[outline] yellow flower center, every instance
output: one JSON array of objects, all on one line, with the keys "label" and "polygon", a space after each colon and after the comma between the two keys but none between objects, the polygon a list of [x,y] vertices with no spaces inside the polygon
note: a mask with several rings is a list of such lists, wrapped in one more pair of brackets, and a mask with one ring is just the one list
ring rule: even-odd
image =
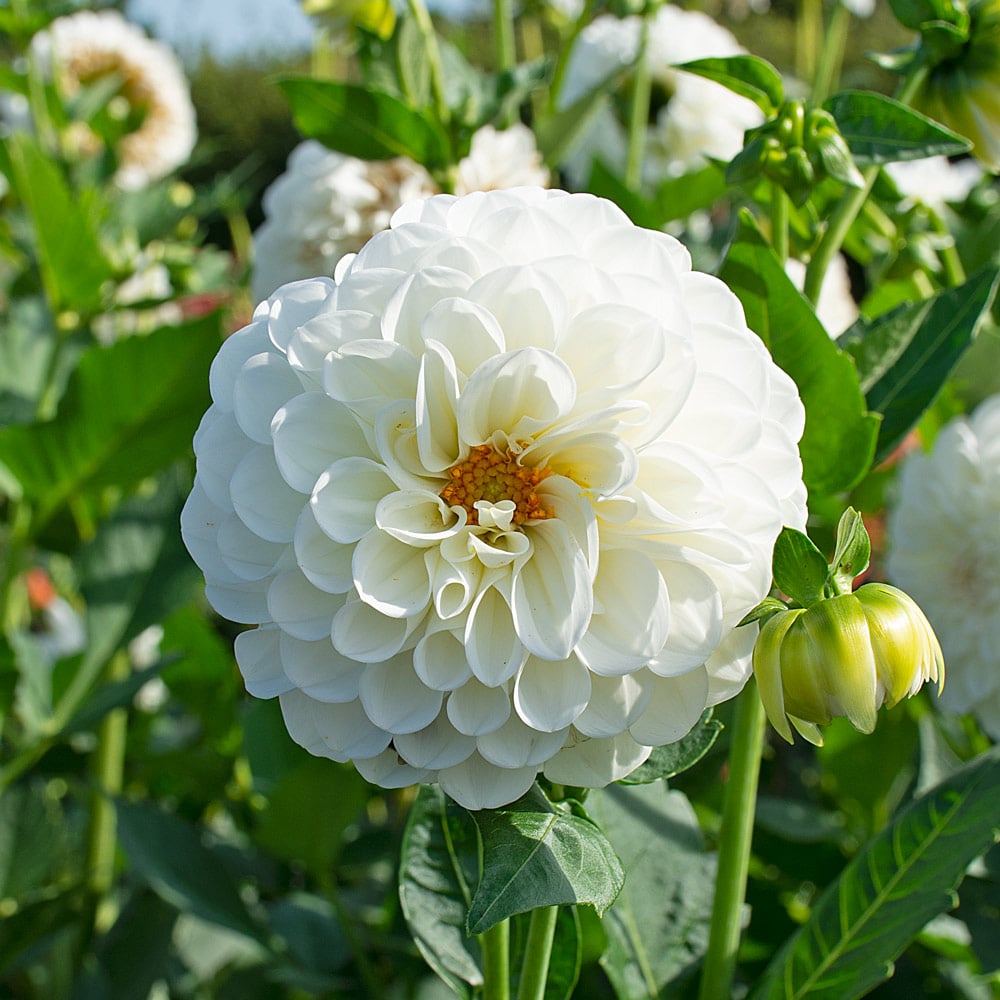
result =
[{"label": "yellow flower center", "polygon": [[[548,467],[534,467],[522,466],[509,454],[503,454],[488,444],[471,448],[468,458],[448,470],[449,481],[439,494],[449,506],[462,506],[467,510],[469,524],[480,525],[480,509],[477,505],[501,505],[509,512],[509,505],[513,504],[510,520],[513,526],[518,526],[525,522],[553,517],[555,512],[545,506],[536,491],[539,484],[552,473]],[[494,518],[489,518],[489,526],[494,526]]]}]

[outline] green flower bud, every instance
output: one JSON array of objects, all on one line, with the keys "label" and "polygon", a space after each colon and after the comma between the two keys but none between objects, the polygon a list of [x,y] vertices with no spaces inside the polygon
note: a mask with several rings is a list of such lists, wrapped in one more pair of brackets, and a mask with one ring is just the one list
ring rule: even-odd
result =
[{"label": "green flower bud", "polygon": [[357,26],[385,40],[392,36],[397,18],[391,0],[302,0],[302,6],[305,13],[323,20],[331,30],[341,31],[351,26]]},{"label": "green flower bud", "polygon": [[913,696],[929,679],[943,686],[945,669],[942,654],[934,631],[916,603],[907,594],[887,584],[869,583],[850,593],[822,600],[809,607],[789,609],[772,614],[762,628],[753,652],[753,667],[761,697],[770,722],[788,743],[793,741],[792,726],[811,743],[823,745],[818,726],[844,716],[859,730],[869,734],[874,728],[880,706],[892,707],[904,697]]}]

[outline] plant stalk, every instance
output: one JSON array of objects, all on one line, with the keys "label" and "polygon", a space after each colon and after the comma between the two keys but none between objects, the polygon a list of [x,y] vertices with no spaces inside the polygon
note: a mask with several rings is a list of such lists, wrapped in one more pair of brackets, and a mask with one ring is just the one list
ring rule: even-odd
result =
[{"label": "plant stalk", "polygon": [[443,66],[434,26],[427,7],[424,0],[408,0],[408,6],[421,34],[429,67],[431,88],[437,116],[441,125],[446,127],[450,119],[450,112],[446,97]]},{"label": "plant stalk", "polygon": [[823,38],[823,44],[820,48],[815,70],[812,92],[812,103],[819,105],[832,93],[840,76],[850,23],[851,13],[842,2],[836,2]]},{"label": "plant stalk", "polygon": [[483,959],[484,979],[483,1000],[510,1000],[510,982],[509,967],[510,933],[509,920],[505,919],[483,933],[480,937]]},{"label": "plant stalk", "polygon": [[722,822],[719,837],[719,860],[708,948],[703,967],[699,1000],[730,1000],[741,934],[741,926],[751,847],[760,762],[764,736],[765,714],[755,681],[751,679],[737,700],[729,762],[729,776],[725,791]]},{"label": "plant stalk", "polygon": [[640,38],[633,82],[634,89],[630,109],[627,156],[624,181],[629,190],[637,191],[641,184],[644,154],[649,115],[652,82],[651,71],[647,58],[649,27],[649,17],[644,17],[641,24]]},{"label": "plant stalk", "polygon": [[547,978],[559,908],[554,905],[534,909],[531,914],[527,939],[517,1000],[543,1000]]},{"label": "plant stalk", "polygon": [[772,248],[783,266],[787,261],[789,253],[789,199],[785,191],[778,184],[772,184],[771,189],[771,238]]}]

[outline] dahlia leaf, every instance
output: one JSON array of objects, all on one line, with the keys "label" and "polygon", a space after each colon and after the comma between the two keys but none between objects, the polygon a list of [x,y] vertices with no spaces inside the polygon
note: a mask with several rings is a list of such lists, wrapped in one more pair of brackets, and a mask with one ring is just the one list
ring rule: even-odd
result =
[{"label": "dahlia leaf", "polygon": [[698,965],[707,947],[716,863],[714,855],[705,852],[700,830],[692,806],[683,794],[660,785],[627,788],[615,785],[591,793],[587,806],[620,857],[626,873],[625,887],[601,921],[609,942],[600,962],[612,983],[618,1000],[644,1000],[649,997],[669,995],[663,988]]},{"label": "dahlia leaf", "polygon": [[126,338],[108,347],[93,347],[83,354],[60,403],[56,418],[47,422],[0,429],[0,464],[17,481],[23,497],[37,505],[33,528],[38,533],[66,503],[82,501],[99,489],[110,486],[126,490],[187,453],[199,418],[208,403],[207,371],[219,341],[219,318],[213,315],[179,326],[164,328],[146,336]]},{"label": "dahlia leaf", "polygon": [[25,132],[7,138],[12,183],[32,218],[43,282],[51,307],[84,313],[96,311],[102,303],[102,287],[112,276],[112,270],[100,246],[94,225],[85,208],[71,190],[55,162],[43,153],[36,140]]},{"label": "dahlia leaf", "polygon": [[956,890],[970,862],[992,845],[1000,829],[995,803],[1000,792],[1000,748],[992,748],[912,804],[868,844],[818,900],[807,923],[800,928],[771,963],[752,995],[752,1000],[798,1000],[805,997],[850,1000],[862,996],[892,973],[892,963],[931,918],[953,906]]},{"label": "dahlia leaf", "polygon": [[867,472],[873,457],[878,430],[878,416],[867,412],[853,361],[832,342],[806,299],[796,289],[772,250],[748,213],[742,213],[740,227],[723,265],[721,276],[742,301],[749,325],[767,345],[776,363],[795,380],[806,410],[805,430],[800,445],[804,480],[812,496],[826,495],[851,489]]},{"label": "dahlia leaf", "polygon": [[181,910],[254,940],[262,940],[263,931],[252,918],[240,895],[238,885],[218,858],[203,842],[197,829],[174,815],[148,805],[118,799],[115,803],[119,840],[136,873],[160,898]]},{"label": "dahlia leaf", "polygon": [[614,851],[595,822],[562,804],[552,805],[537,786],[511,805],[471,813],[482,840],[483,873],[469,909],[467,924],[469,933],[480,934],[510,916],[544,906],[573,903],[590,904],[602,915],[620,892],[625,877]]},{"label": "dahlia leaf", "polygon": [[933,298],[902,305],[872,320],[859,319],[838,341],[855,360],[869,409],[883,415],[876,456],[877,462],[887,457],[917,422],[935,398],[961,357],[974,339],[980,323],[988,313],[996,293],[1000,272],[995,265],[989,265],[976,273],[963,285],[943,291]]},{"label": "dahlia leaf", "polygon": [[478,940],[466,931],[466,918],[479,876],[479,850],[478,835],[469,813],[449,800],[438,786],[422,786],[409,814],[403,837],[399,883],[399,892],[402,911],[418,949],[435,972],[459,998],[472,998],[472,988],[483,984],[482,958]]},{"label": "dahlia leaf", "polygon": [[429,169],[446,165],[451,159],[447,135],[434,118],[410,107],[398,97],[354,84],[301,77],[286,77],[277,81],[291,107],[296,126],[305,137],[316,139],[335,151],[368,160],[383,160],[406,155]]},{"label": "dahlia leaf", "polygon": [[775,114],[784,101],[784,90],[781,76],[777,69],[764,59],[750,55],[733,55],[735,56],[705,58],[679,64],[675,68],[701,76],[719,83],[735,93],[752,101],[768,116]]},{"label": "dahlia leaf", "polygon": [[829,572],[829,567],[825,558],[812,541],[802,532],[784,527],[775,544],[773,555],[773,574],[775,585],[785,594],[792,598],[801,606],[807,607],[822,599]]},{"label": "dahlia leaf", "polygon": [[825,101],[824,108],[833,115],[851,153],[860,166],[912,160],[939,155],[956,155],[968,151],[971,146],[969,140],[918,112],[889,97],[870,92],[844,91]]},{"label": "dahlia leaf", "polygon": [[620,781],[621,785],[640,785],[674,777],[690,768],[704,757],[715,743],[723,728],[723,724],[713,717],[713,710],[708,708],[697,724],[687,735],[677,742],[654,748],[648,760]]}]

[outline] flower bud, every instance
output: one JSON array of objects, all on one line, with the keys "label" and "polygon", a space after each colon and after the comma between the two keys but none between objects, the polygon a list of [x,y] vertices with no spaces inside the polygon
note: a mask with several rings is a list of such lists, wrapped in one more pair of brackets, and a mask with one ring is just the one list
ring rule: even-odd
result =
[{"label": "flower bud", "polygon": [[929,680],[944,684],[944,662],[936,636],[917,604],[906,593],[886,584],[870,582],[853,593],[841,594],[815,603],[811,607],[790,609],[773,614],[762,628],[753,652],[753,667],[766,713],[774,728],[789,742],[793,742],[792,726],[814,745],[823,744],[818,726],[830,723],[834,717],[846,717],[858,730],[869,734],[875,727],[878,709],[884,704],[890,709],[904,697],[913,695]]}]

